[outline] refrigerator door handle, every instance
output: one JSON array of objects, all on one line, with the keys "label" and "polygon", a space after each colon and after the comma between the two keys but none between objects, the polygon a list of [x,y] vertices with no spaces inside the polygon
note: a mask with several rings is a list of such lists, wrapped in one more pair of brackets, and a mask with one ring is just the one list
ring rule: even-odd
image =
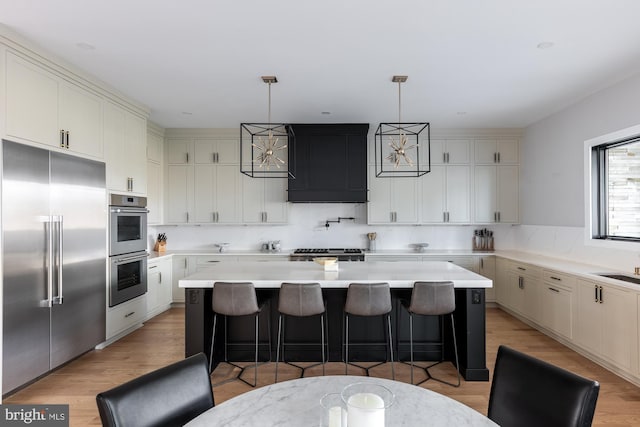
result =
[{"label": "refrigerator door handle", "polygon": [[52,299],[54,275],[53,269],[54,261],[53,224],[51,216],[41,217],[41,221],[45,224],[45,232],[47,244],[46,247],[47,277],[45,299],[40,301],[40,307],[52,307]]},{"label": "refrigerator door handle", "polygon": [[52,304],[63,305],[63,216],[53,216],[53,222],[56,226],[55,241],[56,239],[56,252],[55,267],[57,271],[56,280],[57,278],[57,295],[52,298]]}]

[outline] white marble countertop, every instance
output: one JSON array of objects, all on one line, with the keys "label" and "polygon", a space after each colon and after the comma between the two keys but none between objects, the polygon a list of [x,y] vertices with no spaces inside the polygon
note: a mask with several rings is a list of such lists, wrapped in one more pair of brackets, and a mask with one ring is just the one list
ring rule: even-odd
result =
[{"label": "white marble countertop", "polygon": [[256,288],[279,288],[282,282],[299,282],[303,283],[318,282],[325,288],[346,288],[352,282],[368,283],[377,282],[388,282],[391,287],[412,288],[414,281],[453,281],[455,288],[492,288],[491,280],[448,262],[440,261],[429,261],[418,263],[410,261],[404,262],[338,262],[338,271],[325,271],[321,265],[311,262],[274,261],[272,262],[242,262],[241,267],[236,263],[218,263],[178,281],[181,288],[212,288],[215,281],[235,282],[252,281]]},{"label": "white marble countertop", "polygon": [[385,387],[395,394],[395,399],[387,415],[388,427],[402,426],[459,427],[471,426],[475,427],[498,426],[485,416],[459,402],[430,390],[397,381],[368,377],[346,376],[326,376],[324,377],[312,377],[282,382],[256,389],[240,395],[210,409],[187,424],[186,427],[222,426],[235,427],[252,427],[275,426],[288,427],[319,426],[322,414],[320,400],[326,393],[340,393],[345,386],[358,382],[374,383]]}]

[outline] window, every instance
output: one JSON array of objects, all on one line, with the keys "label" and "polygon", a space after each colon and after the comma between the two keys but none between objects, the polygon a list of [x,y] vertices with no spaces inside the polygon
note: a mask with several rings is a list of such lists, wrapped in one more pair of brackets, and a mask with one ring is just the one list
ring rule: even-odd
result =
[{"label": "window", "polygon": [[640,242],[640,135],[632,138],[593,146],[591,158],[592,164],[592,222],[592,238],[601,239],[636,241]]}]

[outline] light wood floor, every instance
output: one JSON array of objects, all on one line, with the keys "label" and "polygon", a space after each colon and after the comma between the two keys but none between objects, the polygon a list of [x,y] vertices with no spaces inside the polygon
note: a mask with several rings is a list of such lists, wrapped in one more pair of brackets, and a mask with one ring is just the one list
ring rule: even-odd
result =
[{"label": "light wood floor", "polygon": [[[103,350],[90,352],[28,387],[5,399],[3,403],[70,403],[71,426],[99,426],[100,422],[95,402],[95,394],[184,357],[184,309],[174,308],[149,321],[145,326]],[[487,362],[492,376],[495,357],[499,344],[505,344],[600,382],[601,388],[594,421],[594,426],[640,426],[640,389],[524,324],[498,309],[488,309],[487,320]],[[490,386],[489,382],[463,382],[460,388],[454,388],[429,380],[421,386],[451,397],[481,412],[486,414]],[[214,397],[217,404],[252,388],[243,383],[235,381],[214,388]],[[260,365],[258,379],[260,386],[273,382],[273,364]],[[233,373],[228,365],[221,365],[214,373],[212,380],[215,383]],[[396,363],[396,379],[408,381],[409,366]],[[296,377],[297,371],[280,363],[279,371],[283,379]],[[344,365],[339,363],[327,364],[327,374],[344,374]],[[390,366],[382,366],[371,371],[373,376],[390,377]],[[455,372],[449,364],[442,369],[442,374],[452,376]],[[308,370],[307,375],[320,375],[322,370],[318,367]],[[363,374],[356,368],[350,367],[349,374],[356,375]],[[245,374],[248,380],[253,380],[253,371],[249,369]]]}]

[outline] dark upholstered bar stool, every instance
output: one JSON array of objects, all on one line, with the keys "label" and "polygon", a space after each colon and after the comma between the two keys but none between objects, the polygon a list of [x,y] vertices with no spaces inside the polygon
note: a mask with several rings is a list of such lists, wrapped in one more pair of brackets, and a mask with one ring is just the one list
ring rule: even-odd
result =
[{"label": "dark upholstered bar stool", "polygon": [[351,283],[348,288],[344,310],[345,314],[345,373],[347,375],[348,365],[351,364],[365,370],[368,376],[371,368],[381,365],[386,362],[381,362],[369,367],[362,366],[349,362],[349,315],[364,316],[385,316],[387,321],[388,345],[392,367],[392,376],[395,380],[395,374],[390,313],[392,310],[390,287],[388,283]]},{"label": "dark upholstered bar stool", "polygon": [[282,347],[283,362],[293,366],[301,370],[300,377],[304,377],[305,369],[319,365],[318,363],[305,367],[299,366],[290,362],[286,362],[284,353],[286,345],[283,337],[284,324],[287,316],[304,317],[320,315],[321,331],[321,345],[323,376],[325,373],[325,363],[326,359],[325,354],[325,313],[326,309],[324,300],[322,294],[321,285],[318,283],[283,283],[280,288],[279,295],[278,309],[279,313],[275,376],[275,382],[278,382],[278,364],[280,356],[280,348]]},{"label": "dark upholstered bar stool", "polygon": [[[236,378],[253,387],[257,385],[258,358],[259,338],[259,315],[264,305],[258,305],[257,297],[254,285],[249,282],[235,283],[219,282],[215,282],[213,287],[212,298],[212,310],[214,315],[211,344],[211,356],[209,362],[209,372],[211,372],[212,367],[217,317],[219,314],[225,316],[225,362],[242,370]],[[251,315],[255,317],[255,369],[254,384],[250,383],[241,377],[246,368],[228,361],[227,353],[226,316],[247,316]],[[269,342],[269,355],[271,350],[270,340]]]},{"label": "dark upholstered bar stool", "polygon": [[[440,325],[442,340],[439,344],[441,347],[441,360],[426,367],[422,368],[427,375],[426,379],[417,384],[418,385],[430,379],[432,379],[456,387],[460,386],[460,380],[457,345],[453,313],[455,310],[455,295],[453,282],[415,282],[414,285],[410,302],[403,301],[403,305],[408,310],[410,319],[411,382],[413,385],[413,370],[414,366],[413,347],[413,318],[414,314],[426,316],[439,316]],[[457,372],[457,384],[451,383],[432,376],[429,371],[430,368],[444,362],[444,340],[442,316],[448,314],[451,318],[452,332],[454,345],[455,359],[455,365]]]}]

